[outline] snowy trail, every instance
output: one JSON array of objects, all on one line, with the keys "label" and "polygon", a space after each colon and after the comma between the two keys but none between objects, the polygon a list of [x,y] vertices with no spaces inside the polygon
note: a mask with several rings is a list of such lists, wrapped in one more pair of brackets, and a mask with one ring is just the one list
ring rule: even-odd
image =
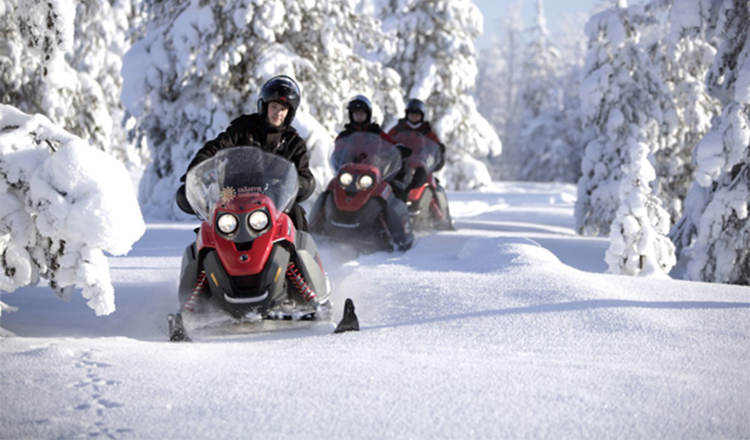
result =
[{"label": "snowy trail", "polygon": [[458,232],[420,233],[414,248],[404,253],[359,255],[351,247],[323,240],[319,242],[324,263],[332,279],[338,320],[345,297],[354,298],[363,331],[339,335],[300,331],[230,335],[207,342],[177,344],[167,343],[165,315],[175,307],[179,257],[192,236],[193,224],[150,223],[147,233],[128,256],[110,259],[118,309],[112,316],[96,317],[77,293],[68,304],[57,300],[46,288],[24,289],[2,298],[20,311],[2,315],[2,325],[19,336],[0,340],[1,433],[9,438],[65,438],[91,436],[118,438],[649,438],[746,438],[750,432],[750,288],[605,275],[601,262],[607,242],[573,235],[571,186],[500,184],[488,192],[449,194]]}]

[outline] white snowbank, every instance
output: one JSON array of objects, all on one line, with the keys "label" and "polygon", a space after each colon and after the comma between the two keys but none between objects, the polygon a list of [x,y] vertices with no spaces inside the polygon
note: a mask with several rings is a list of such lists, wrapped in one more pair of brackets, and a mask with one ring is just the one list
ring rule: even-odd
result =
[{"label": "white snowbank", "polygon": [[195,222],[152,224],[129,256],[111,258],[113,282],[118,290],[118,312],[103,318],[92,317],[79,297],[67,305],[28,290],[7,298],[20,311],[3,317],[2,325],[19,336],[0,341],[2,399],[0,430],[7,438],[323,438],[327,439],[536,438],[602,439],[615,435],[620,438],[744,438],[750,430],[747,361],[750,357],[750,304],[747,287],[605,274],[604,256],[609,240],[575,235],[573,212],[575,185],[496,183],[482,190],[448,193],[458,231],[421,232],[410,251],[359,256],[346,245],[316,238],[333,287],[336,320],[346,297],[354,298],[362,331],[328,336],[316,331],[235,332],[186,344],[167,343],[166,313],[175,311],[181,252],[194,237]]}]

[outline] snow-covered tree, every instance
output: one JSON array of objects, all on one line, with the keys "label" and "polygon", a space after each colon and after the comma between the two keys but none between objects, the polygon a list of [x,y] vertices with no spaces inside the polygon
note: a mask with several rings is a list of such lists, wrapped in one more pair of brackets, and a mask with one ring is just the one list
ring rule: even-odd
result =
[{"label": "snow-covered tree", "polygon": [[722,103],[723,109],[710,131],[697,145],[695,155],[695,181],[686,199],[684,214],[672,232],[679,247],[690,248],[682,256],[691,258],[687,266],[686,278],[697,280],[748,285],[750,281],[750,150],[750,4],[741,0],[723,0],[703,9],[711,11],[708,27],[721,42],[707,78],[708,92]]},{"label": "snow-covered tree", "polygon": [[665,235],[668,231],[668,216],[648,183],[655,178],[655,171],[647,156],[657,150],[662,137],[663,111],[659,104],[665,102],[657,73],[642,50],[637,29],[633,26],[631,14],[637,19],[642,17],[640,9],[628,10],[625,0],[620,0],[616,6],[593,17],[585,27],[591,42],[586,64],[586,76],[581,87],[581,98],[587,119],[596,129],[597,137],[587,144],[582,166],[583,175],[579,181],[576,215],[579,229],[584,234],[610,234],[611,244],[607,257],[611,272],[650,275],[659,270],[668,272],[674,264],[674,250]]},{"label": "snow-covered tree", "polygon": [[427,104],[434,129],[447,148],[447,164],[442,173],[448,187],[461,189],[475,187],[490,183],[491,178],[485,163],[479,161],[501,153],[501,143],[491,125],[478,111],[472,93],[476,83],[477,69],[474,39],[479,35],[482,25],[482,15],[471,0],[383,0],[379,12],[385,31],[394,33],[398,42],[397,54],[389,64],[401,75],[403,88],[406,92],[406,98],[419,98]]},{"label": "snow-covered tree", "polygon": [[521,2],[508,7],[507,12],[497,23],[500,29],[501,38],[493,37],[492,46],[479,54],[478,61],[479,72],[477,78],[475,94],[477,100],[479,112],[490,122],[502,141],[503,154],[490,159],[493,175],[497,178],[512,180],[518,179],[521,160],[520,149],[517,137],[520,121],[520,113],[518,109],[518,99],[521,80],[521,58],[523,34],[521,16]]},{"label": "snow-covered tree", "polygon": [[561,72],[562,62],[560,52],[551,41],[546,22],[542,0],[537,0],[537,13],[535,23],[529,30],[522,68],[523,81],[520,98],[521,129],[519,138],[522,154],[521,167],[521,178],[525,180],[540,181],[568,181],[578,177],[574,171],[579,164],[569,162],[580,156],[573,153],[573,146],[565,136],[569,129],[569,121],[565,118],[564,93],[561,80],[565,77]]},{"label": "snow-covered tree", "polygon": [[620,203],[610,230],[610,245],[605,255],[605,260],[608,264],[608,271],[615,274],[666,277],[676,261],[673,244],[666,235],[669,231],[670,221],[668,213],[662,208],[660,200],[653,194],[650,184],[656,177],[655,171],[648,158],[650,148],[641,142],[633,145],[625,145],[624,149],[630,156],[627,163],[623,165],[623,175],[619,190]]},{"label": "snow-covered tree", "polygon": [[651,62],[641,49],[638,31],[631,22],[631,13],[624,0],[620,0],[617,6],[593,16],[585,27],[590,39],[589,50],[586,60],[580,94],[585,123],[593,127],[595,135],[586,147],[582,164],[582,176],[578,183],[578,201],[576,207],[576,220],[580,232],[587,235],[609,235],[609,229],[619,205],[619,188],[623,173],[623,167],[632,156],[626,149],[644,142],[653,153],[659,146],[663,113],[660,103],[664,101],[660,93],[658,71],[653,70]]},{"label": "snow-covered tree", "polygon": [[581,176],[581,163],[586,143],[586,130],[584,126],[579,92],[586,48],[585,37],[583,30],[587,20],[582,14],[576,14],[562,20],[570,27],[563,26],[555,40],[559,43],[562,64],[559,76],[562,91],[562,113],[560,117],[563,129],[559,134],[559,138],[550,141],[560,144],[555,150],[568,154],[564,158],[558,153],[560,160],[552,174],[560,181],[575,183]]},{"label": "snow-covered tree", "polygon": [[174,194],[192,156],[203,144],[223,131],[234,117],[257,111],[257,93],[264,82],[276,74],[286,74],[296,79],[302,91],[302,101],[294,125],[306,139],[311,153],[311,167],[320,185],[327,181],[328,166],[327,161],[336,127],[345,121],[345,102],[358,93],[366,94],[380,106],[373,111],[375,119],[403,111],[402,92],[399,86],[400,79],[394,71],[383,67],[381,60],[391,56],[389,41],[370,14],[358,14],[351,2],[343,0],[325,2],[286,0],[236,0],[214,3],[192,0],[148,1],[148,26],[143,36],[125,56],[123,104],[138,120],[137,131],[147,140],[153,159],[146,170],[140,189],[144,212],[151,215],[179,217],[183,215],[174,204]]},{"label": "snow-covered tree", "polygon": [[101,2],[92,0],[77,2],[66,0],[43,1],[37,0],[2,0],[0,22],[4,37],[0,45],[0,64],[2,75],[0,86],[0,102],[11,105],[27,112],[44,114],[58,125],[82,138],[101,150],[113,154],[127,163],[138,163],[140,159],[136,153],[128,151],[119,96],[121,84],[120,61],[126,45],[128,10],[118,3],[113,8],[108,1]]},{"label": "snow-covered tree", "polygon": [[522,75],[524,82],[520,93],[520,97],[524,119],[536,117],[548,109],[561,107],[561,97],[557,77],[561,64],[560,53],[551,41],[544,12],[543,0],[536,0],[536,19],[527,32],[527,43],[522,64]]},{"label": "snow-covered tree", "polygon": [[0,16],[4,37],[0,42],[0,63],[3,78],[0,84],[0,98],[2,103],[11,104],[23,110],[36,113],[50,112],[54,118],[56,109],[48,109],[50,103],[47,98],[48,88],[53,88],[57,85],[65,85],[63,80],[69,79],[70,74],[66,70],[64,56],[73,46],[73,2],[45,2],[29,0],[5,0],[0,4],[2,9]]},{"label": "snow-covered tree", "polygon": [[111,156],[90,146],[81,139],[57,127],[42,115],[29,116],[10,106],[0,104],[0,291],[10,293],[19,287],[36,285],[42,277],[47,279],[58,296],[68,297],[75,288],[80,288],[90,307],[100,316],[114,312],[114,290],[110,282],[109,267],[104,251],[116,255],[125,255],[146,230],[129,175],[123,165]]},{"label": "snow-covered tree", "polygon": [[[580,176],[580,164],[583,151],[583,130],[578,92],[586,44],[583,28],[588,16],[584,14],[566,14],[560,21],[560,30],[553,38],[547,33],[542,4],[538,4],[536,19],[528,31],[523,31],[520,11],[522,2],[508,7],[508,12],[497,23],[503,38],[495,39],[491,47],[479,55],[479,75],[477,81],[477,100],[481,114],[486,116],[498,133],[503,143],[503,153],[493,165],[493,173],[497,178],[515,180],[535,180],[576,182]],[[530,110],[524,110],[522,99],[524,93],[530,101]],[[540,95],[549,95],[543,100]],[[547,83],[542,86],[540,79]]]},{"label": "snow-covered tree", "polygon": [[129,45],[129,38],[131,19],[135,13],[132,3],[125,1],[82,0],[77,3],[73,49],[67,54],[68,63],[77,72],[84,87],[82,91],[88,95],[89,105],[92,100],[96,107],[101,107],[100,98],[103,102],[103,110],[98,112],[94,121],[90,121],[92,144],[106,146],[105,150],[112,154],[127,165],[139,166],[143,160],[141,154],[127,138],[124,109],[120,101],[122,89],[122,59]]},{"label": "snow-covered tree", "polygon": [[[593,138],[587,143],[582,161],[582,175],[578,183],[578,195],[575,213],[579,232],[585,235],[607,235],[619,203],[619,183],[622,173],[621,169],[622,161],[619,150],[611,142],[610,138],[624,121],[614,119],[615,115],[622,119],[622,111],[613,111],[621,100],[620,89],[614,83],[620,77],[629,78],[627,66],[621,58],[626,54],[618,48],[627,41],[632,41],[632,35],[635,31],[627,21],[625,10],[619,7],[595,14],[586,25],[586,32],[590,40],[589,49],[584,68],[584,77],[580,91],[584,119],[592,128],[595,133]],[[609,118],[613,118],[613,124],[609,123]]]},{"label": "snow-covered tree", "polygon": [[664,110],[663,127],[659,147],[654,152],[654,161],[657,173],[656,192],[670,214],[672,223],[676,222],[682,212],[682,205],[693,179],[693,151],[697,143],[709,129],[711,118],[718,113],[717,102],[706,93],[704,78],[716,51],[705,39],[705,33],[701,26],[701,17],[708,14],[707,5],[700,2],[672,2],[654,1],[649,4],[648,15],[652,18],[648,26],[656,34],[645,50],[656,67],[661,68],[660,81],[671,93],[666,97],[672,101],[663,105]]}]

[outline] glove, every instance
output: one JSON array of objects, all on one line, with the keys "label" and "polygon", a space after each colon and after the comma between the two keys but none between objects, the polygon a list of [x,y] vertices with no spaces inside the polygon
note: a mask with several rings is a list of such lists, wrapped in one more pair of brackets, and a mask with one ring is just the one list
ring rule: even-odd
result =
[{"label": "glove", "polygon": [[401,153],[403,159],[405,159],[412,155],[412,150],[401,143],[399,143],[394,146],[399,149]]},{"label": "glove", "polygon": [[195,211],[190,204],[186,195],[186,187],[183,183],[178,189],[176,195],[176,202],[179,208],[184,212],[192,215],[196,215]]}]

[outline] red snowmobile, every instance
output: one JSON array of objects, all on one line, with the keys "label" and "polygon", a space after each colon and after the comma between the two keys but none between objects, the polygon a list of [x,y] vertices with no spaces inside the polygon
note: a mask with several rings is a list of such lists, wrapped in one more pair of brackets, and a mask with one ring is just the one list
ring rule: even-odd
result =
[{"label": "red snowmobile", "polygon": [[445,189],[440,185],[434,175],[435,169],[441,161],[441,151],[438,143],[418,132],[397,132],[392,138],[411,150],[411,155],[406,159],[406,163],[410,170],[412,176],[409,190],[406,201],[407,206],[415,227],[429,227],[437,229],[446,229],[451,230],[455,229],[450,215],[448,201]]},{"label": "red snowmobile", "polygon": [[405,203],[394,195],[390,182],[396,177],[402,166],[402,157],[400,149],[376,133],[368,132],[357,132],[336,141],[334,153],[331,158],[331,164],[337,176],[332,180],[313,206],[310,215],[310,227],[312,232],[330,236],[335,239],[358,243],[362,248],[388,251],[410,249],[414,239],[410,218]]},{"label": "red snowmobile", "polygon": [[296,168],[289,160],[254,147],[245,146],[224,149],[192,169],[187,173],[186,190],[187,200],[202,222],[197,232],[197,240],[186,248],[183,255],[178,296],[182,312],[168,316],[171,341],[189,340],[183,321],[183,312],[193,315],[218,309],[236,319],[251,317],[255,320],[270,319],[304,319],[331,320],[330,284],[322,265],[316,244],[309,233],[296,230],[286,211],[292,207],[298,188]]}]

